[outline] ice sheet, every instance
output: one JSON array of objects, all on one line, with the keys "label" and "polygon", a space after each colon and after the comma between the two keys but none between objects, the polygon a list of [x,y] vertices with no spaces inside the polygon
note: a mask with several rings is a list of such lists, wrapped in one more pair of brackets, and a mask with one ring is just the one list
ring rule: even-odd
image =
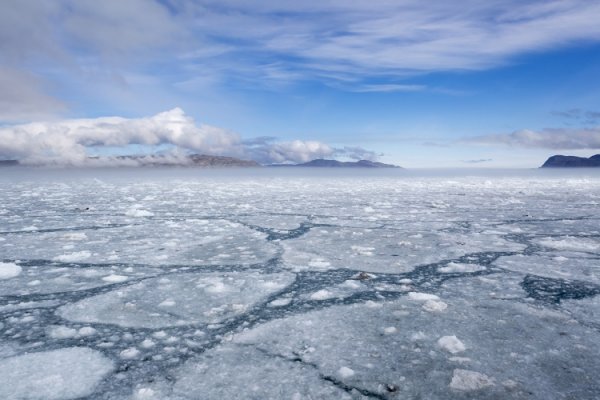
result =
[{"label": "ice sheet", "polygon": [[101,170],[14,170],[0,180],[0,398],[181,399],[261,398],[378,399],[416,398],[437,399],[599,399],[600,285],[600,176],[583,177],[548,171],[440,175],[407,171],[366,171],[290,173],[265,170],[262,174],[177,169]]}]

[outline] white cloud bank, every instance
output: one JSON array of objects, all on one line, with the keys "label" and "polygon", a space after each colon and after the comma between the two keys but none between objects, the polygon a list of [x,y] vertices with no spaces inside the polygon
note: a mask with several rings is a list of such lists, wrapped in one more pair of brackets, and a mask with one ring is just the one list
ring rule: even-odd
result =
[{"label": "white cloud bank", "polygon": [[305,162],[318,158],[343,156],[353,158],[375,159],[377,154],[358,147],[335,148],[318,141],[300,141],[276,142],[274,138],[260,138],[245,142],[237,134],[224,129],[203,124],[197,125],[194,120],[178,107],[149,117],[133,119],[118,117],[104,117],[92,119],[76,119],[51,122],[40,122],[0,127],[0,158],[18,160],[24,164],[42,165],[46,164],[75,165],[131,163],[114,157],[106,157],[102,160],[90,159],[90,148],[110,147],[111,149],[124,148],[129,145],[162,146],[166,145],[170,149],[165,156],[173,163],[186,163],[188,154],[224,155],[256,160],[261,163],[292,163]]}]

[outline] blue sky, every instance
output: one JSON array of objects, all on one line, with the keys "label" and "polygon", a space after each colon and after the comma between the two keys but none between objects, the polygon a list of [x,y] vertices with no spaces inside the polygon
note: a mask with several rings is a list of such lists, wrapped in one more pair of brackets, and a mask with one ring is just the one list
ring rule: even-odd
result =
[{"label": "blue sky", "polygon": [[319,157],[347,159],[368,158],[410,167],[537,167],[551,154],[591,155],[600,152],[600,2],[586,0],[506,1],[465,1],[455,4],[446,1],[380,0],[348,2],[339,0],[292,2],[270,1],[133,0],[123,1],[60,0],[53,2],[10,0],[3,3],[0,18],[0,157],[36,162],[61,159],[80,163],[89,155],[123,154],[129,151],[224,154],[270,162],[297,162]]}]

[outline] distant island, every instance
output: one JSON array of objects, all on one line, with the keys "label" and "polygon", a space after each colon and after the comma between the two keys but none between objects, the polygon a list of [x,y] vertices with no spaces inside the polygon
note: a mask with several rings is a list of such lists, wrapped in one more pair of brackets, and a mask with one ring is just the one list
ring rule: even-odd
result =
[{"label": "distant island", "polygon": [[293,164],[272,164],[267,167],[306,167],[329,168],[401,168],[399,166],[366,160],[361,160],[354,162],[344,162],[335,160],[327,159],[316,159],[305,163]]},{"label": "distant island", "polygon": [[0,160],[0,167],[12,166],[16,166],[20,164],[19,163],[17,160]]},{"label": "distant island", "polygon": [[588,158],[575,156],[555,155],[550,157],[540,168],[577,168],[596,167],[600,167],[600,154],[597,154]]}]

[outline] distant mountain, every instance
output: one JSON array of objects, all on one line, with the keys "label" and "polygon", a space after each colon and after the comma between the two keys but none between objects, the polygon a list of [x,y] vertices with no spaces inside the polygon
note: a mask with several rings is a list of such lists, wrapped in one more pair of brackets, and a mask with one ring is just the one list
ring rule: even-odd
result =
[{"label": "distant mountain", "polygon": [[600,167],[600,154],[597,154],[588,158],[582,157],[573,156],[555,155],[550,157],[540,168],[556,168],[589,167]]},{"label": "distant mountain", "polygon": [[19,165],[19,162],[16,160],[0,160],[0,167],[15,166]]},{"label": "distant mountain", "polygon": [[377,162],[366,160],[361,160],[354,162],[344,162],[335,160],[323,159],[316,159],[305,163],[293,164],[277,164],[269,165],[269,167],[307,167],[330,168],[401,168],[401,167],[394,165]]},{"label": "distant mountain", "polygon": [[115,158],[122,160],[130,160],[136,162],[140,166],[181,166],[204,167],[260,167],[261,165],[254,161],[250,160],[244,160],[232,157],[193,154],[182,160],[178,158],[176,159],[166,156],[157,155],[145,156],[120,156]]}]

